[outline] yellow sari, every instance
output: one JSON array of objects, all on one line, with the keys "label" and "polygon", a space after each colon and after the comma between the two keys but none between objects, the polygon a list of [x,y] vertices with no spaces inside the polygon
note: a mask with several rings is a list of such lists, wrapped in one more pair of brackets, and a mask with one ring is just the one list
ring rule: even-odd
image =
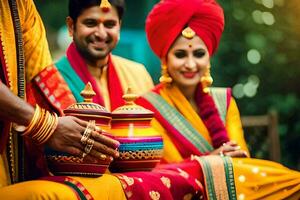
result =
[{"label": "yellow sari", "polygon": [[[269,161],[250,158],[227,158],[233,169],[233,174],[231,178],[223,175],[227,167],[223,167],[225,159],[221,161],[220,156],[201,155],[203,156],[192,156],[192,159],[196,159],[202,167],[208,198],[214,199],[213,194],[210,198],[209,186],[209,182],[213,181],[215,185],[218,184],[213,193],[221,194],[215,199],[237,199],[241,200],[246,199],[300,199],[300,173],[289,169],[277,163]],[[210,144],[212,144],[209,133],[203,121],[195,111],[187,100],[177,87],[162,87],[154,93],[155,99],[158,99],[158,95],[162,98],[165,103],[172,106],[176,112],[180,113],[199,135],[198,136],[205,139]],[[248,150],[244,139],[238,110],[235,102],[231,97],[225,119],[225,125],[229,138],[236,141],[244,150]],[[162,121],[160,117],[160,121],[157,119],[153,120],[152,125],[163,134],[164,142],[164,158],[168,163],[179,162],[185,159],[181,154],[175,143],[178,142],[183,143],[183,141],[175,141],[174,137],[168,128],[161,123]],[[236,191],[230,198],[226,192],[218,191],[218,188],[222,188],[226,180],[228,185],[228,179],[234,179],[234,186]],[[151,105],[149,109],[154,108],[154,112],[160,111],[162,112],[166,111],[166,107],[162,108],[157,107],[158,104],[146,95],[143,96]],[[209,170],[207,171],[203,164],[204,162]],[[188,151],[188,147],[185,145],[184,150]],[[147,106],[141,102],[142,105]],[[215,102],[217,100],[213,98]],[[171,122],[170,124],[176,124]]]}]

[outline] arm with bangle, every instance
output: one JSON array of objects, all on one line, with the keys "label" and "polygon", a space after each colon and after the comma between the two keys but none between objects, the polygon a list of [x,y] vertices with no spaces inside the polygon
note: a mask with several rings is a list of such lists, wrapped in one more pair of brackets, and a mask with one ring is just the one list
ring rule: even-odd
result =
[{"label": "arm with bangle", "polygon": [[[76,156],[83,156],[85,146],[81,142],[82,134],[88,126],[88,122],[79,119],[71,116],[57,117],[57,115],[41,108],[38,106],[34,109],[31,105],[21,99],[12,93],[4,84],[0,83],[0,119],[6,120],[14,123],[13,128],[20,134],[26,137],[30,137],[36,144],[40,145],[45,143],[55,150],[69,153]],[[95,142],[93,146],[93,150],[89,155],[89,157],[102,158],[103,154],[116,158],[119,153],[115,150],[115,146],[118,146],[118,142],[107,137],[105,135],[99,134],[94,130],[91,135]]]}]

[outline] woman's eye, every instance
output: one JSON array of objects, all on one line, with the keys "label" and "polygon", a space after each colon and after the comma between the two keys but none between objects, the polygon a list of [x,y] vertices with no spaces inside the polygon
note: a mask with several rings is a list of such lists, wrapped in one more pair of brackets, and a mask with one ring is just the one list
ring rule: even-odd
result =
[{"label": "woman's eye", "polygon": [[197,50],[193,52],[193,55],[198,58],[204,57],[203,56],[207,53],[205,51],[201,50]]},{"label": "woman's eye", "polygon": [[186,56],[186,53],[183,51],[177,51],[174,53],[175,57],[180,58],[182,58]]}]

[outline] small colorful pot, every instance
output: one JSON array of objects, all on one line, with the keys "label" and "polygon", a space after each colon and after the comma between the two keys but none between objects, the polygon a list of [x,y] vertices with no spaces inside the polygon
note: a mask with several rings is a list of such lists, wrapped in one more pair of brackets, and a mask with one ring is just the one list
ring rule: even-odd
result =
[{"label": "small colorful pot", "polygon": [[153,112],[135,104],[134,101],[137,97],[137,96],[131,93],[130,89],[122,98],[127,102],[124,106],[118,108],[112,112],[111,132],[116,140],[120,142],[119,150],[120,156],[112,162],[110,169],[112,172],[135,171],[148,171],[154,168],[160,161],[162,157],[163,149],[163,142],[161,134],[151,127],[150,123],[153,117]]},{"label": "small colorful pot", "polygon": [[[96,160],[93,162],[80,157],[75,156],[62,152],[58,152],[46,147],[45,152],[49,170],[55,175],[65,175],[88,176],[99,176],[105,173],[111,161],[108,157],[106,160]],[[110,130],[111,113],[106,110],[103,106],[96,104],[92,102],[92,98],[95,94],[89,82],[81,93],[84,98],[84,102],[73,104],[63,111],[66,116],[73,116],[81,119],[86,121],[95,120],[96,126],[100,128],[106,136],[110,136],[106,131]]]}]

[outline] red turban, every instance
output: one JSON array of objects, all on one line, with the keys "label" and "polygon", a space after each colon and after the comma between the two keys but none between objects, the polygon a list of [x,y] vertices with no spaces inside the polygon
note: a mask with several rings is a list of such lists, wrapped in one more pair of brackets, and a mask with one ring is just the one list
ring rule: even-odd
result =
[{"label": "red turban", "polygon": [[207,47],[211,56],[214,53],[217,47],[224,28],[224,18],[223,9],[213,0],[163,0],[155,6],[149,14],[146,21],[146,32],[149,44],[156,55],[161,58],[166,56],[169,49],[178,36],[180,35],[182,30],[187,26],[193,29],[199,37],[203,40]]}]

